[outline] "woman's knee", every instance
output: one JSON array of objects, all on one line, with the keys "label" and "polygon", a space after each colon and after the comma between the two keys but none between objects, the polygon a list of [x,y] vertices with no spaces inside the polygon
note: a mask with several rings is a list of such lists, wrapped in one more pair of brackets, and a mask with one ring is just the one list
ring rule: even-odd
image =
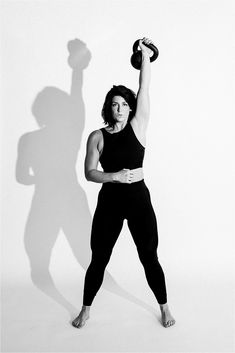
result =
[{"label": "woman's knee", "polygon": [[104,269],[107,265],[110,259],[111,253],[107,253],[103,252],[104,253],[100,252],[102,253],[94,253],[92,254],[91,265],[92,265],[98,268],[103,267]]},{"label": "woman's knee", "polygon": [[153,263],[157,261],[158,263],[158,259],[157,252],[155,251],[144,251],[142,250],[138,252],[139,257],[141,262],[144,266],[153,264]]}]

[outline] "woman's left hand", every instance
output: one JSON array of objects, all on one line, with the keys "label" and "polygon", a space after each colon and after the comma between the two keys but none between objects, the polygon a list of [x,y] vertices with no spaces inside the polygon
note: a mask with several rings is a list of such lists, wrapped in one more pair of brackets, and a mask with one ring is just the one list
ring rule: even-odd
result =
[{"label": "woman's left hand", "polygon": [[153,53],[154,52],[150,49],[145,45],[143,44],[151,44],[155,45],[154,44],[149,38],[144,37],[144,38],[139,40],[139,47],[140,47],[142,52],[145,53],[146,53],[150,56],[152,56]]}]

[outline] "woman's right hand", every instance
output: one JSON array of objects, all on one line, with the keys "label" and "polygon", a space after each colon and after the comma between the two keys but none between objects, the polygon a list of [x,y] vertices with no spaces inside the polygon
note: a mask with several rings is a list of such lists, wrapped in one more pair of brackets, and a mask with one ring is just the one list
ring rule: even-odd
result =
[{"label": "woman's right hand", "polygon": [[153,54],[153,51],[145,45],[151,44],[155,45],[154,44],[149,38],[144,37],[144,38],[139,40],[139,46],[141,49],[142,53],[146,53],[150,56],[154,55]]},{"label": "woman's right hand", "polygon": [[113,182],[122,183],[126,183],[130,184],[132,182],[133,178],[133,174],[132,170],[128,169],[122,169],[121,171],[114,173],[113,174]]}]

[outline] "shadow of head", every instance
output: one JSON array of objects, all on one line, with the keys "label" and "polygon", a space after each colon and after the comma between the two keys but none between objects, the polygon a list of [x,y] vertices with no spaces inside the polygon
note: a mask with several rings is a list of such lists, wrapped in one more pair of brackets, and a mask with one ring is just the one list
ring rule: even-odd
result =
[{"label": "shadow of head", "polygon": [[62,125],[67,124],[69,120],[64,118],[69,115],[71,107],[70,105],[69,96],[67,93],[55,87],[45,87],[42,91],[38,93],[32,105],[32,112],[37,122],[38,126],[42,128],[42,127],[52,125]]}]

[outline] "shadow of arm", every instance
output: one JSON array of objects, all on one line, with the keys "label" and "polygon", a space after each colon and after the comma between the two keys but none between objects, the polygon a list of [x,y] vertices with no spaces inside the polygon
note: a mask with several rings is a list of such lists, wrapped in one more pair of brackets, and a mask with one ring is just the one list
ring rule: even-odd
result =
[{"label": "shadow of arm", "polygon": [[16,165],[15,173],[16,179],[17,182],[24,185],[30,185],[35,184],[35,176],[30,174],[30,166],[28,152],[29,147],[27,141],[27,135],[23,135],[20,139],[18,145],[18,149]]}]

